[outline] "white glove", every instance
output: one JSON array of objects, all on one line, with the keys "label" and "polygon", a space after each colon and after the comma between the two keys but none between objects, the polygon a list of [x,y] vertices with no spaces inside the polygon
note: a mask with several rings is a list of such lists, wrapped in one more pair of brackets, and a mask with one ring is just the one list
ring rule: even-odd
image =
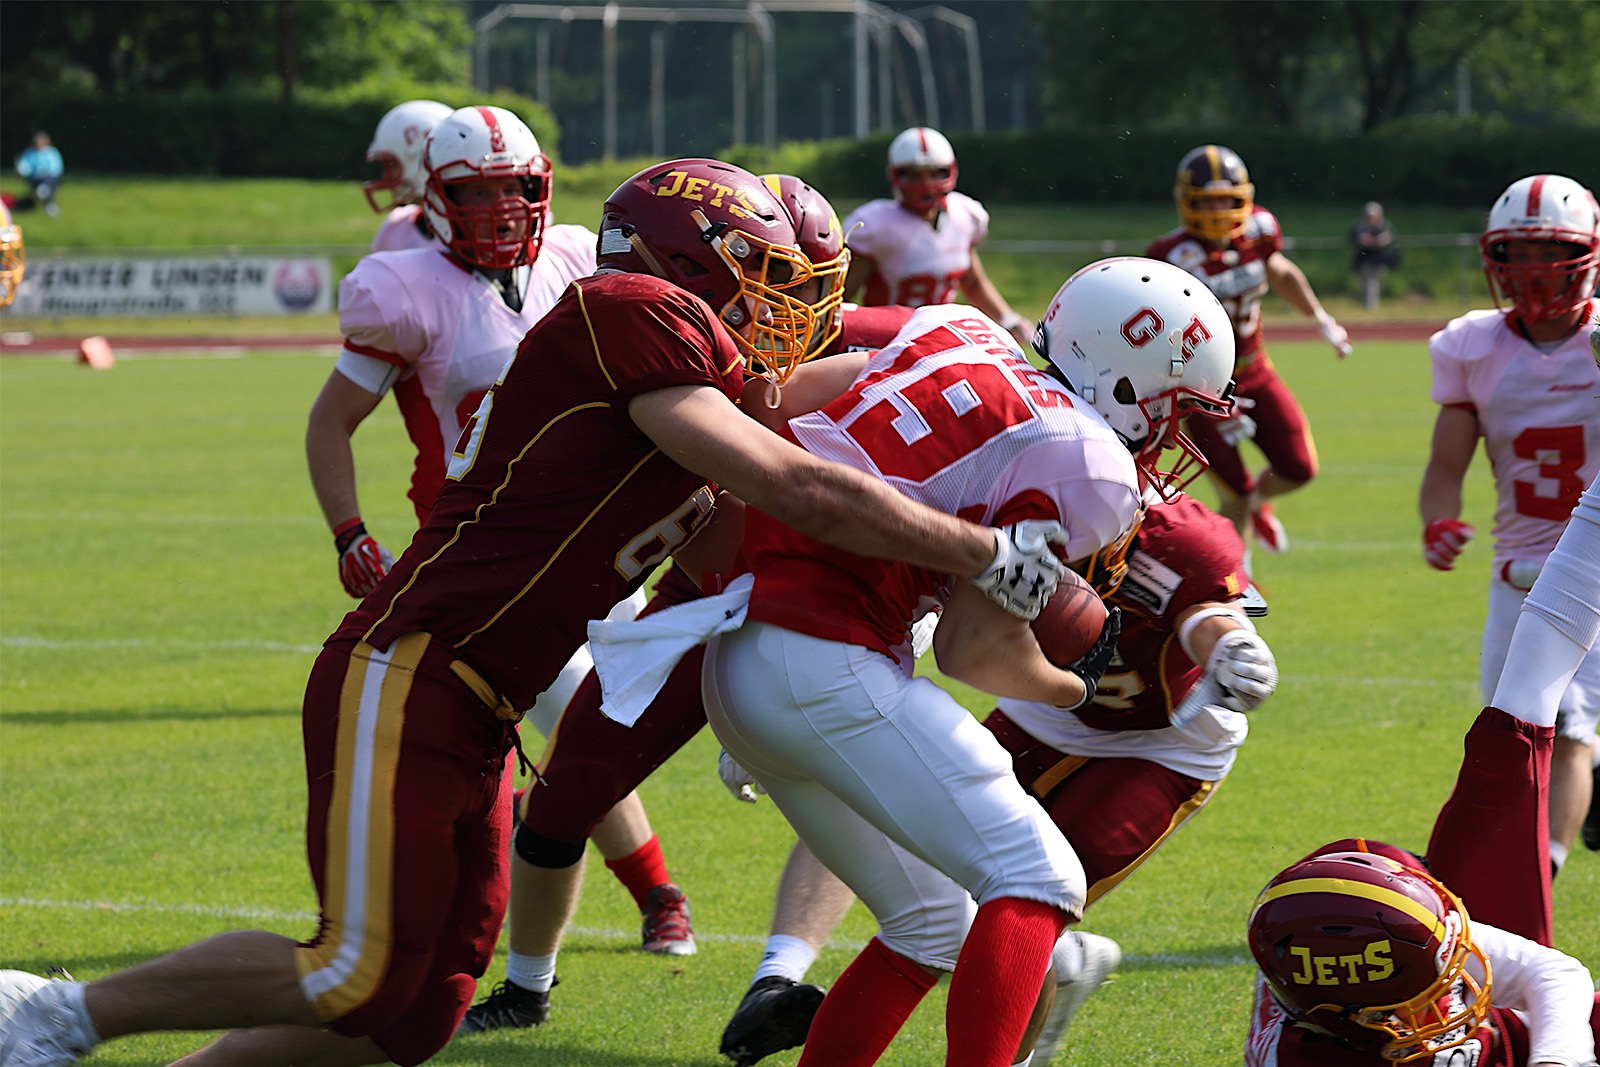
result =
[{"label": "white glove", "polygon": [[1325,311],[1320,311],[1317,317],[1323,336],[1335,350],[1339,359],[1344,359],[1351,354],[1352,348],[1347,331]]},{"label": "white glove", "polygon": [[719,757],[719,774],[723,782],[735,799],[747,803],[756,803],[759,796],[767,794],[765,790],[753,775],[723,750]]},{"label": "white glove", "polygon": [[1221,705],[1242,713],[1256,709],[1274,692],[1279,678],[1278,670],[1271,650],[1259,635],[1249,629],[1236,629],[1226,633],[1215,643],[1205,670],[1215,678],[1222,689]]},{"label": "white glove", "polygon": [[1053,520],[1026,520],[1003,528],[992,528],[997,542],[996,556],[981,574],[971,579],[990,599],[1012,614],[1030,621],[1035,618],[1054,592],[1066,567],[1051,550],[1051,544],[1066,546],[1069,538],[1060,523]]},{"label": "white glove", "polygon": [[1214,425],[1217,431],[1227,445],[1236,446],[1246,440],[1253,439],[1257,428],[1255,420],[1243,412],[1255,406],[1255,400],[1245,397],[1235,397],[1233,410],[1231,414],[1216,421]]}]

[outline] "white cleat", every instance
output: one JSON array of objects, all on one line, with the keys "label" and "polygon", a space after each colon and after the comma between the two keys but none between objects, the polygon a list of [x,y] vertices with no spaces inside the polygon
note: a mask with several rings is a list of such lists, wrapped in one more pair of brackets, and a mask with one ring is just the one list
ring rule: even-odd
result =
[{"label": "white cleat", "polygon": [[16,1001],[0,1023],[0,1067],[72,1067],[99,1042],[83,1010],[83,983],[45,980],[25,972],[1,972],[8,978],[19,973],[34,981],[6,982],[6,992],[21,991],[24,985],[34,986]]},{"label": "white cleat", "polygon": [[[1053,958],[1059,979],[1053,1003],[1034,1049],[1031,1062],[1036,1067],[1045,1067],[1056,1053],[1073,1018],[1091,994],[1105,983],[1120,964],[1122,956],[1120,946],[1112,939],[1091,933],[1071,931],[1058,942]],[[1068,943],[1072,940],[1078,943],[1074,946]]]}]

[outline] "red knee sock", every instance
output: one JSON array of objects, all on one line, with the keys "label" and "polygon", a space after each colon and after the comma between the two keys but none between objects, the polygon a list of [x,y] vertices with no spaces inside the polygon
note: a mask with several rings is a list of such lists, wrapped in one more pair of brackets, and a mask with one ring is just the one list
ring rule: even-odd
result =
[{"label": "red knee sock", "polygon": [[1051,904],[1005,896],[981,905],[959,955],[950,988],[946,1014],[947,1067],[1010,1067],[1031,1014],[1050,963],[1052,948],[1067,923],[1067,913]]},{"label": "red knee sock", "polygon": [[641,910],[645,907],[648,894],[655,888],[670,881],[668,872],[660,846],[658,836],[652,835],[648,841],[626,857],[619,860],[606,860],[606,865],[628,890]]},{"label": "red knee sock", "polygon": [[874,1064],[936,980],[909,959],[890,950],[874,937],[832,986],[812,1023],[798,1067],[851,1067]]}]

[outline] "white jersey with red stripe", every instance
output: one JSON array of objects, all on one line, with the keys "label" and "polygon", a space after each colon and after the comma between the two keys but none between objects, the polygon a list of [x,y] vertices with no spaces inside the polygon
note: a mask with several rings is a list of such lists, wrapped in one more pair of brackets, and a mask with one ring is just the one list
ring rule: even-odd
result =
[{"label": "white jersey with red stripe", "polygon": [[363,258],[339,286],[339,311],[344,347],[337,368],[352,380],[378,395],[395,386],[407,429],[420,451],[428,447],[442,460],[528,330],[552,307],[571,281],[594,273],[596,236],[584,226],[560,225],[547,230],[539,257],[530,269],[521,311],[512,311],[495,283],[448,256],[441,245],[404,251],[376,253]]},{"label": "white jersey with red stripe", "polygon": [[439,247],[430,230],[422,222],[422,207],[417,204],[397,206],[387,214],[375,234],[369,252],[400,251],[416,248]]},{"label": "white jersey with red stripe", "polygon": [[[1452,321],[1429,340],[1433,369],[1432,399],[1443,406],[1459,406],[1475,413],[1495,479],[1498,501],[1494,520],[1495,574],[1509,561],[1543,561],[1556,544],[1583,490],[1600,472],[1600,376],[1588,344],[1588,330],[1580,328],[1551,352],[1541,351],[1516,329],[1510,313],[1477,309]],[[1598,308],[1592,301],[1584,321],[1592,320]]]},{"label": "white jersey with red stripe", "polygon": [[978,201],[959,192],[950,192],[943,211],[931,222],[888,198],[870,201],[853,211],[844,222],[844,232],[852,254],[872,259],[876,268],[861,302],[868,305],[901,305],[915,307],[953,302],[960,282],[970,268],[972,249],[988,235],[989,214]]},{"label": "white jersey with red stripe", "polygon": [[[1125,534],[1140,506],[1137,478],[1130,454],[1098,414],[1024,359],[1007,332],[968,306],[942,305],[919,309],[892,343],[871,356],[850,389],[822,409],[790,420],[784,432],[813,455],[865,471],[923,505],[985,525],[1003,525],[1025,519],[1055,519],[1065,527],[1069,559],[1085,558]],[[749,617],[819,637],[890,652],[905,641],[909,626],[950,588],[949,577],[887,560],[867,559],[821,544],[752,509],[747,517],[746,554],[757,579]]]}]

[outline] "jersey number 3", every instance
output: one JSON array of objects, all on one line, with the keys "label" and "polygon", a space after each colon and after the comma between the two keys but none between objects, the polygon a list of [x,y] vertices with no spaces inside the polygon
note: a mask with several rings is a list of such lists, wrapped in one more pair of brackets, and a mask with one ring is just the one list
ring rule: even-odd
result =
[{"label": "jersey number 3", "polygon": [[[1586,461],[1584,429],[1581,425],[1524,429],[1512,442],[1515,456],[1538,463],[1539,481],[1514,481],[1516,511],[1521,515],[1561,523],[1568,520],[1584,488],[1580,472]],[[1539,491],[1554,482],[1554,494]]]}]

